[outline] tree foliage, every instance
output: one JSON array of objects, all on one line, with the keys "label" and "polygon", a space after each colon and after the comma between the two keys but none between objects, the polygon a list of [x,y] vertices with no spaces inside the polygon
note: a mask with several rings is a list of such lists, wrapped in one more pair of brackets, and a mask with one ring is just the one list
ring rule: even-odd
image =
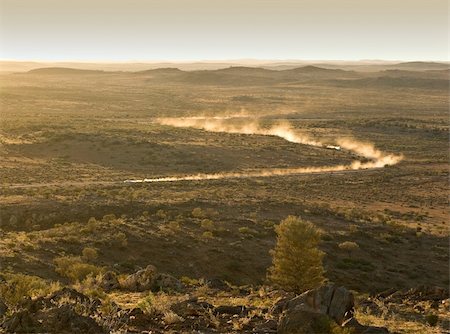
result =
[{"label": "tree foliage", "polygon": [[276,226],[277,240],[276,247],[271,253],[273,257],[272,266],[269,268],[268,277],[272,282],[286,290],[299,293],[318,286],[324,281],[322,260],[324,253],[317,248],[320,241],[320,233],[316,227],[309,222],[305,221],[293,216],[289,216]]}]

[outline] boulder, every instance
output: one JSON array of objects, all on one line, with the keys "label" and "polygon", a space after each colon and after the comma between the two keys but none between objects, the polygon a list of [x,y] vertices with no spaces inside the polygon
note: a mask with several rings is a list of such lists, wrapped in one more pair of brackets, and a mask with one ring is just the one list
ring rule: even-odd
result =
[{"label": "boulder", "polygon": [[296,312],[306,312],[323,314],[328,316],[333,319],[336,323],[341,324],[347,319],[351,318],[354,310],[354,296],[350,291],[343,287],[339,287],[334,284],[328,284],[315,289],[310,290],[292,299],[285,304],[284,309],[288,311],[290,315]]},{"label": "boulder", "polygon": [[184,288],[183,284],[179,280],[172,276],[168,274],[161,274],[157,275],[155,280],[154,285],[152,288],[153,291],[161,291],[159,290],[165,291],[172,292],[170,291],[180,292],[184,290]]},{"label": "boulder", "polygon": [[329,333],[330,319],[327,315],[315,312],[307,311],[303,311],[299,310],[294,312],[287,310],[287,313],[283,314],[278,324],[277,333],[280,334],[320,334]]},{"label": "boulder", "polygon": [[44,332],[53,333],[78,333],[95,334],[106,333],[105,329],[98,325],[95,320],[90,317],[77,314],[74,310],[71,305],[65,305],[51,309],[36,315],[44,328]]},{"label": "boulder", "polygon": [[124,281],[121,287],[127,290],[134,292],[140,292],[154,289],[155,284],[157,276],[158,276],[156,268],[152,265],[148,265],[145,269],[140,270],[135,273],[128,276]]},{"label": "boulder", "polygon": [[66,287],[63,287],[63,288],[53,293],[48,299],[52,302],[56,302],[61,300],[62,299],[68,299],[76,301],[80,303],[90,303],[91,301],[89,297],[81,293],[74,289]]},{"label": "boulder", "polygon": [[119,282],[116,273],[112,271],[107,271],[107,272],[103,274],[99,283],[99,286],[104,290],[108,292],[113,290],[119,288]]},{"label": "boulder", "polygon": [[38,332],[42,332],[42,328],[38,321],[32,317],[31,313],[27,310],[22,310],[24,311],[17,312],[10,316],[5,319],[1,325],[2,330],[3,329],[8,333],[25,333]]}]

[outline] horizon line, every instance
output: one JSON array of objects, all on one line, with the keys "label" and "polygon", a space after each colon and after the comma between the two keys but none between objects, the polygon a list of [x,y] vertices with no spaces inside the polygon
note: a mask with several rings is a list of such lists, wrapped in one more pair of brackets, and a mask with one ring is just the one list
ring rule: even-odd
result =
[{"label": "horizon line", "polygon": [[425,62],[446,63],[450,63],[450,60],[422,59],[272,59],[250,58],[217,59],[189,59],[185,60],[169,59],[148,60],[142,59],[116,60],[108,60],[92,59],[88,60],[70,59],[60,59],[56,60],[46,59],[8,59],[0,58],[0,62],[9,62],[24,63],[28,62],[45,63],[84,63],[107,64],[115,64],[146,63],[150,64],[155,63],[201,63],[253,63],[296,62],[335,62],[380,63],[407,62]]}]

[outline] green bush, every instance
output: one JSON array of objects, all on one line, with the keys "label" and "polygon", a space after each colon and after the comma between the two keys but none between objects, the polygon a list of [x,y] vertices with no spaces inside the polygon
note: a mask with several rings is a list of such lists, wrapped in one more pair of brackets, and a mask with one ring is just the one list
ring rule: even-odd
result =
[{"label": "green bush", "polygon": [[193,209],[191,215],[195,218],[205,218],[206,216],[205,212],[200,208],[198,207]]},{"label": "green bush", "polygon": [[201,221],[201,227],[206,230],[210,231],[214,231],[215,230],[215,226],[214,222],[208,219],[205,219]]},{"label": "green bush", "polygon": [[268,273],[268,278],[274,283],[289,291],[293,291],[299,293],[318,286],[322,283],[324,279],[323,275],[324,271],[322,261],[324,253],[317,248],[320,241],[321,235],[314,225],[309,222],[305,221],[293,216],[290,216],[285,219],[276,227],[277,239],[277,243],[275,248],[271,253],[273,257],[273,263]]},{"label": "green bush", "polygon": [[59,287],[59,283],[51,283],[39,277],[21,274],[5,274],[3,278],[5,281],[0,286],[0,295],[9,308],[13,310],[20,304],[24,297],[33,297],[43,296],[57,290]]},{"label": "green bush", "polygon": [[59,257],[54,259],[55,271],[62,276],[67,278],[74,282],[81,281],[89,275],[96,276],[102,272],[102,268],[96,266],[91,264],[84,263],[80,257],[75,257],[65,256],[63,257]]}]

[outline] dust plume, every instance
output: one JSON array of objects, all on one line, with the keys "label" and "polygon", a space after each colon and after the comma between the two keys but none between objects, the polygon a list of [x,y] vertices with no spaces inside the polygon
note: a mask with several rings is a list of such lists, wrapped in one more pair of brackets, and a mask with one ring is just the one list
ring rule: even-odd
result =
[{"label": "dust plume", "polygon": [[300,174],[328,173],[366,169],[382,168],[388,165],[394,165],[401,161],[403,157],[399,155],[389,154],[385,153],[380,150],[375,148],[373,144],[360,142],[354,139],[348,138],[337,138],[335,145],[330,145],[306,135],[293,128],[288,122],[282,122],[266,127],[262,126],[258,121],[248,122],[248,117],[243,125],[229,122],[234,118],[241,118],[246,116],[238,115],[232,116],[204,117],[166,118],[161,118],[155,119],[155,123],[170,126],[182,128],[193,128],[200,129],[205,131],[253,135],[261,135],[278,137],[293,143],[308,145],[330,149],[347,151],[361,158],[366,161],[354,160],[351,164],[330,166],[314,167],[270,168],[260,169],[243,172],[235,172],[213,173],[210,174],[202,173],[190,175],[130,180],[124,181],[129,183],[191,181],[258,177],[281,176]]}]

